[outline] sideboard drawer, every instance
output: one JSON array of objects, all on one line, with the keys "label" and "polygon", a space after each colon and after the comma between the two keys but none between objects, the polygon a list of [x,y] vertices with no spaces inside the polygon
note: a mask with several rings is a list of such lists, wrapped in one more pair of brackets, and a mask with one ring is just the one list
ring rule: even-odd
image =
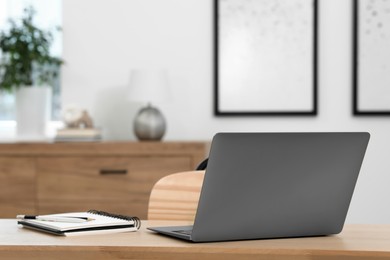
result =
[{"label": "sideboard drawer", "polygon": [[35,166],[35,159],[26,157],[12,158],[14,157],[0,157],[0,212],[2,213],[1,217],[13,218],[18,214],[35,214],[36,206],[35,204],[36,200],[35,177],[36,173]]},{"label": "sideboard drawer", "polygon": [[[37,160],[38,177],[37,180],[38,199],[39,203],[38,207],[40,214],[43,211],[48,212],[69,211],[69,204],[73,210],[85,210],[85,207],[95,207],[103,210],[122,209],[120,213],[128,213],[128,210],[133,208],[135,212],[130,214],[146,217],[147,202],[154,183],[164,176],[179,171],[191,170],[192,163],[190,158],[183,156],[170,157],[156,156],[150,157],[146,156],[136,157],[86,157],[61,157],[41,158]],[[134,203],[134,207],[130,206]]]}]

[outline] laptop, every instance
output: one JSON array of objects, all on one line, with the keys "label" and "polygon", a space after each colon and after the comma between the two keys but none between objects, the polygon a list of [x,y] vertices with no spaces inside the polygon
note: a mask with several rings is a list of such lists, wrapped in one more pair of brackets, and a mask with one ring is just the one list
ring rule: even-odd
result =
[{"label": "laptop", "polygon": [[341,233],[368,143],[370,135],[364,132],[352,132],[348,133],[218,133],[213,138],[206,171],[193,226],[151,227],[147,229],[166,235],[195,242],[204,242],[238,240],[295,237],[320,236]]}]

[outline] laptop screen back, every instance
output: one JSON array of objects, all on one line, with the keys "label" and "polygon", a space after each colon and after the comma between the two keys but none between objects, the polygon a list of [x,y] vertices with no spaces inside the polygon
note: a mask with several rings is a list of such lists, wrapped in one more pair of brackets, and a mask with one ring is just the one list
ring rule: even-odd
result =
[{"label": "laptop screen back", "polygon": [[339,233],[342,229],[369,139],[369,133],[219,133],[213,139],[211,150],[192,235],[192,241],[212,241],[283,237],[315,236]]}]

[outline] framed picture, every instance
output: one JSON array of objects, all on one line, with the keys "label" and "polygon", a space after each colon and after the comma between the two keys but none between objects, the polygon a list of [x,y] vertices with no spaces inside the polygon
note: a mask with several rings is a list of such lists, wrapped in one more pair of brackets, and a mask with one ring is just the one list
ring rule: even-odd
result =
[{"label": "framed picture", "polygon": [[215,96],[214,111],[217,116],[263,115],[317,115],[317,0],[214,0],[215,34]]},{"label": "framed picture", "polygon": [[354,0],[354,31],[353,80],[353,113],[356,115],[390,115],[390,2],[381,0]]}]

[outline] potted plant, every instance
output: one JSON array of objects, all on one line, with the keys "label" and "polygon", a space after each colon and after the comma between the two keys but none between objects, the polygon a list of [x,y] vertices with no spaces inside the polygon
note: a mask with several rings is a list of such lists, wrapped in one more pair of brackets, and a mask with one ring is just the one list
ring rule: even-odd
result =
[{"label": "potted plant", "polygon": [[24,10],[24,14],[20,22],[10,19],[10,29],[0,32],[0,91],[15,92],[17,131],[19,137],[40,137],[44,136],[46,123],[49,119],[51,108],[51,87],[54,81],[58,77],[59,67],[63,62],[60,58],[54,57],[50,54],[50,49],[53,39],[51,31],[45,31],[35,26],[33,20],[35,13],[33,7],[29,7]]}]

